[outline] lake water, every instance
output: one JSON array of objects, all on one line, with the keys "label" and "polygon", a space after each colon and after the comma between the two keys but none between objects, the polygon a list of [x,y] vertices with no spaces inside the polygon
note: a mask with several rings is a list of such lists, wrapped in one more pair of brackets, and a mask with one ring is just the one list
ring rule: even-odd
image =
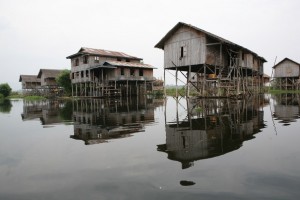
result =
[{"label": "lake water", "polygon": [[169,96],[166,100],[133,97],[128,99],[112,99],[108,100],[90,99],[71,101],[41,101],[29,102],[21,100],[0,101],[0,199],[52,200],[107,199],[231,199],[298,199],[300,195],[300,148],[299,95],[282,95],[280,96],[257,96],[242,100],[214,99],[175,99]]}]

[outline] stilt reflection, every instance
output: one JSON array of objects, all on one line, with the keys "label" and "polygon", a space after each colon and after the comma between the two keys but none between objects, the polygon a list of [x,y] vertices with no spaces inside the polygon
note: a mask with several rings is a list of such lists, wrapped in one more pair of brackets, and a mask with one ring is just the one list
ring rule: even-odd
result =
[{"label": "stilt reflection", "polygon": [[21,115],[23,121],[39,119],[44,127],[46,127],[50,125],[58,124],[70,122],[72,119],[72,101],[54,100],[32,101],[28,101],[24,100],[23,103],[23,112]]},{"label": "stilt reflection", "polygon": [[[183,100],[175,99],[176,103],[177,112],[175,121],[165,122],[166,134],[166,144],[157,145],[157,150],[168,154],[168,158],[175,161],[181,162],[183,170],[194,165],[194,161],[218,156],[236,150],[242,146],[243,141],[253,139],[253,135],[261,131],[265,126],[263,119],[264,113],[262,107],[266,102],[265,98],[259,96],[248,99],[239,100],[221,99],[191,99]],[[186,118],[182,119],[179,119],[178,110],[179,107],[183,107],[184,103],[186,104],[185,109]]]},{"label": "stilt reflection", "polygon": [[74,123],[74,134],[69,137],[76,139],[83,140],[86,145],[102,143],[107,142],[112,139],[128,137],[132,136],[132,133],[143,132],[146,125],[154,122],[154,107],[163,105],[163,100],[148,99],[144,96],[136,97],[121,99],[83,99],[74,101],[73,109]]},{"label": "stilt reflection", "polygon": [[296,119],[298,119],[300,115],[299,108],[300,97],[299,94],[279,94],[273,96],[274,102],[274,111],[273,116],[275,120],[279,120],[280,123],[283,123],[284,126],[286,126],[290,125],[291,122],[296,122]]}]

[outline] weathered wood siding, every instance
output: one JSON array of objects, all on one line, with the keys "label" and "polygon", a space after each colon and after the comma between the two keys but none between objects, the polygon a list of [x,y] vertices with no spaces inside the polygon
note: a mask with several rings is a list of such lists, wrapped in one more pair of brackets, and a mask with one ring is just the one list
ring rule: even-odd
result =
[{"label": "weathered wood siding", "polygon": [[42,72],[41,79],[41,86],[55,86],[57,85],[56,81],[54,77],[48,77],[43,73]]},{"label": "weathered wood siding", "polygon": [[[143,76],[140,76],[139,71],[141,69],[137,68],[128,68],[124,67],[124,75],[121,75],[121,67],[119,67],[113,71],[109,72],[108,79],[112,81],[117,80],[153,80],[153,69],[142,69],[143,71]],[[134,70],[134,74],[132,76],[130,73],[131,69]]]},{"label": "weathered wood siding", "polygon": [[[126,59],[124,58],[105,57],[99,56],[90,56],[92,55],[88,56],[88,61],[87,63],[83,63],[83,56],[71,59],[71,75],[72,83],[88,82],[91,81],[91,76],[89,68],[95,67],[100,65],[104,63],[106,61],[126,61]],[[134,76],[130,76],[130,69],[125,67],[124,70],[124,75],[121,75],[121,71],[120,68],[112,69],[104,69],[104,78],[108,80],[122,80],[128,78],[133,80],[137,79],[138,80],[142,78],[140,77],[139,76],[139,69],[135,69]],[[140,61],[138,60],[131,60],[130,58],[130,63],[140,63]],[[76,59],[79,59],[79,63],[77,67],[76,65]],[[143,79],[150,80],[150,74],[149,77],[147,76]],[[152,70],[152,74],[151,78],[153,78],[153,69],[150,69],[151,72]],[[100,58],[97,60],[94,58],[96,57]]]},{"label": "weathered wood siding", "polygon": [[[206,47],[205,45],[206,41],[205,34],[197,32],[196,31],[186,27],[182,27],[176,31],[174,35],[165,43],[164,50],[164,64],[165,68],[174,67],[174,63],[177,66],[185,66],[203,64],[205,63],[205,55]],[[182,52],[180,51],[183,46],[183,57],[181,57]]]},{"label": "weathered wood siding", "polygon": [[299,115],[299,106],[287,105],[275,105],[274,108],[274,112],[277,118],[278,117],[279,119],[286,120],[290,120],[294,119],[296,118],[294,117]]},{"label": "weathered wood siding", "polygon": [[252,69],[253,69],[253,62],[254,64],[253,59],[254,59],[252,54],[248,53],[244,53],[244,55],[242,52],[241,57],[241,65],[242,67],[246,67]]},{"label": "weathered wood siding", "polygon": [[275,67],[274,73],[274,77],[278,78],[283,77],[299,77],[299,68],[300,66],[295,63],[288,60],[286,60],[284,61]]},{"label": "weathered wood siding", "polygon": [[220,66],[221,64],[220,47],[220,45],[210,45],[206,47],[206,64],[213,65],[215,65]]},{"label": "weathered wood siding", "polygon": [[22,82],[22,89],[36,89],[40,87],[41,85],[41,83],[39,82]]}]

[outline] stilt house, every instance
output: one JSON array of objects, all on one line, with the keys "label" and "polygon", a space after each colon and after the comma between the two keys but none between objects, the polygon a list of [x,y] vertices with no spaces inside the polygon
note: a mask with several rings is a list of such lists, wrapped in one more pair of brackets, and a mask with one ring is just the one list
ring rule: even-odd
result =
[{"label": "stilt house", "polygon": [[125,95],[123,96],[137,95],[141,93],[145,93],[152,90],[152,84],[154,80],[153,73],[154,66],[144,64],[142,58],[135,57],[121,52],[111,51],[99,49],[95,49],[82,47],[77,53],[69,56],[66,58],[71,60],[72,96],[91,97],[118,96]]},{"label": "stilt house", "polygon": [[246,94],[260,91],[263,85],[263,65],[266,60],[254,52],[246,48],[213,34],[189,24],[179,22],[176,26],[171,29],[154,47],[164,50],[164,72],[167,70],[175,70],[175,80],[177,85],[178,72],[181,72],[186,78],[186,91],[188,96],[191,89],[195,89],[199,96],[226,96]]},{"label": "stilt house", "polygon": [[41,93],[46,95],[57,96],[62,93],[62,88],[57,85],[56,79],[61,72],[63,72],[63,70],[53,69],[40,69],[37,78],[40,78],[41,82],[41,89],[42,87]]},{"label": "stilt house", "polygon": [[20,75],[19,82],[21,82],[22,86],[23,93],[33,93],[38,90],[39,90],[41,86],[41,82],[40,78],[39,78],[35,75]]},{"label": "stilt house", "polygon": [[288,90],[299,90],[300,82],[300,78],[299,80],[300,74],[300,64],[288,58],[285,58],[273,67],[274,71],[275,86],[277,89]]}]

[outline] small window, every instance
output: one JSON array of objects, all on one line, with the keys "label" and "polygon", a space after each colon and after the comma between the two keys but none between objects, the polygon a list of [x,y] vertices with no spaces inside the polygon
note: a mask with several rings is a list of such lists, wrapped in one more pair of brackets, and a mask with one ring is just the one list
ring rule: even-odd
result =
[{"label": "small window", "polygon": [[242,51],[242,60],[244,60],[244,53]]},{"label": "small window", "polygon": [[139,69],[139,76],[143,76],[143,69]]},{"label": "small window", "polygon": [[184,54],[184,47],[182,45],[180,52],[180,57],[182,58]]},{"label": "small window", "polygon": [[89,77],[89,72],[90,71],[86,70],[86,77]]},{"label": "small window", "polygon": [[117,58],[117,61],[122,61],[122,59],[121,58]]},{"label": "small window", "polygon": [[74,79],[74,73],[72,73],[72,79]]},{"label": "small window", "polygon": [[126,62],[130,62],[130,60],[128,59],[126,59]]},{"label": "small window", "polygon": [[88,64],[88,56],[87,55],[83,57],[83,62],[84,64]]},{"label": "small window", "polygon": [[95,56],[94,58],[94,62],[97,63],[99,63],[99,58],[100,60],[99,56]]},{"label": "small window", "polygon": [[85,77],[84,76],[84,71],[81,71],[81,78]]},{"label": "small window", "polygon": [[180,60],[187,55],[187,47],[185,46],[181,46],[180,49],[180,59],[179,57]]},{"label": "small window", "polygon": [[124,68],[121,68],[121,75],[122,75],[126,74],[124,72]]},{"label": "small window", "polygon": [[136,75],[135,74],[134,75],[135,71],[134,69],[130,69],[130,75],[132,76]]},{"label": "small window", "polygon": [[79,64],[79,59],[77,59],[79,58],[75,59],[75,66],[78,66]]}]

